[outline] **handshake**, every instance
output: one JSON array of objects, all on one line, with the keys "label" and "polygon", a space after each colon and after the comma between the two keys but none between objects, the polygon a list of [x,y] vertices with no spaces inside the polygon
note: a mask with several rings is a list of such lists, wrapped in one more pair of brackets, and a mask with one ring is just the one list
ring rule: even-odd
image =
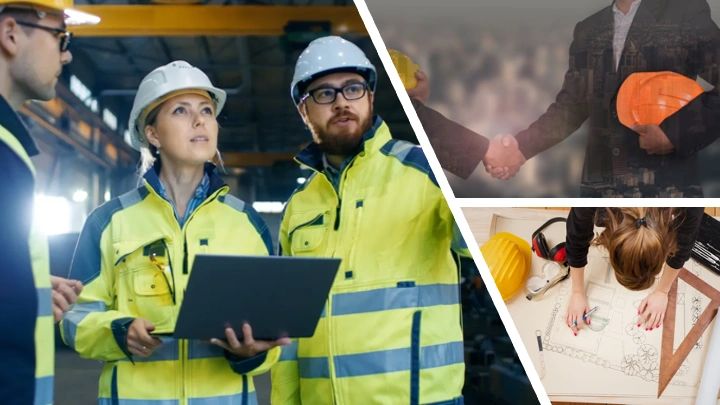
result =
[{"label": "handshake", "polygon": [[511,178],[515,175],[526,160],[519,148],[517,140],[511,135],[498,135],[490,140],[488,149],[483,159],[484,166],[487,172],[496,179],[507,180]]}]

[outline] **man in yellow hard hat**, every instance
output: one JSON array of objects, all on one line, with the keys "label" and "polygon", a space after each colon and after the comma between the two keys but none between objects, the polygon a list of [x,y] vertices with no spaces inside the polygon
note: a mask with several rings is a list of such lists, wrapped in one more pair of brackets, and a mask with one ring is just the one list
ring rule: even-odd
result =
[{"label": "man in yellow hard hat", "polygon": [[[422,91],[415,95],[418,114],[433,145],[440,145],[444,152],[437,151],[439,156],[458,156],[464,160],[462,166],[471,168],[467,175],[483,160],[485,167],[494,177],[505,179],[512,177],[526,160],[562,141],[576,131],[585,121],[589,121],[585,161],[581,180],[580,195],[586,197],[698,197],[703,196],[697,164],[697,152],[716,140],[720,132],[720,30],[713,20],[707,0],[617,0],[576,25],[570,51],[570,61],[562,88],[546,112],[526,129],[512,137],[496,137],[493,141],[502,142],[505,148],[496,147],[492,154],[487,143],[470,136],[472,143],[453,136],[451,122],[423,105]],[[634,72],[671,71],[693,79],[699,76],[714,86],[659,125],[638,125],[628,129],[619,122],[616,105],[617,93],[622,83]],[[436,140],[442,137],[454,138],[456,142]]]},{"label": "man in yellow hard hat", "polygon": [[50,276],[47,243],[41,236],[32,230],[32,213],[35,179],[35,171],[29,157],[39,153],[28,131],[17,114],[17,110],[28,100],[49,100],[55,97],[55,87],[63,66],[72,60],[68,47],[71,35],[66,30],[66,24],[91,23],[100,21],[97,17],[71,10],[72,0],[25,0],[21,2],[0,0],[0,173],[0,224],[0,256],[4,260],[0,266],[0,324],[4,326],[0,336],[0,404],[52,404],[54,348],[53,314],[56,320],[75,298],[82,286],[79,282]]}]

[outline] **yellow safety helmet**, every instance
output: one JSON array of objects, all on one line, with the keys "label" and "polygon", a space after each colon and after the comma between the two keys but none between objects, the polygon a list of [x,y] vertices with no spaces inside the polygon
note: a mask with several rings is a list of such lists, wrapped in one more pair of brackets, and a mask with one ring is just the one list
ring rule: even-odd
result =
[{"label": "yellow safety helmet", "polygon": [[660,125],[665,119],[681,109],[698,96],[703,93],[702,87],[695,81],[678,73],[667,71],[659,72],[637,72],[630,75],[622,84],[617,95],[617,112],[619,120],[622,124],[630,128],[639,125]]},{"label": "yellow safety helmet", "polygon": [[414,74],[419,70],[419,66],[412,61],[407,55],[399,51],[393,49],[389,49],[388,52],[406,90],[414,89],[417,85],[417,80]]},{"label": "yellow safety helmet", "polygon": [[507,301],[522,289],[529,271],[531,264],[531,250],[528,242],[513,234],[506,232],[501,232],[492,236],[480,249],[503,299]]},{"label": "yellow safety helmet", "polygon": [[73,0],[0,0],[0,10],[5,7],[9,6],[28,7],[37,7],[41,9],[46,9],[59,11],[63,13],[65,17],[65,23],[67,26],[86,25],[98,24],[101,21],[99,17],[73,8]]}]

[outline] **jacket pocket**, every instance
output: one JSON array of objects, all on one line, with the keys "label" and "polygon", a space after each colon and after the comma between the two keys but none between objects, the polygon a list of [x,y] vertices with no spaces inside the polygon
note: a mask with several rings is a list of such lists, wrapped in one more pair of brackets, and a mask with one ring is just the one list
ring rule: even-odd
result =
[{"label": "jacket pocket", "polygon": [[146,319],[154,324],[156,333],[164,333],[173,331],[176,312],[174,304],[174,288],[172,271],[170,267],[169,252],[163,240],[159,239],[151,242],[140,243],[136,241],[120,242],[114,244],[118,274],[118,285],[116,289],[119,310],[133,317]]},{"label": "jacket pocket", "polygon": [[289,234],[291,255],[309,255],[321,252],[329,230],[326,220],[326,212],[310,216],[309,220],[307,214],[294,216],[291,223],[299,223],[293,227]]},{"label": "jacket pocket", "polygon": [[154,324],[155,328],[154,332],[163,333],[172,331],[174,327],[175,309],[173,301],[173,292],[171,284],[172,280],[162,271],[155,267],[144,267],[136,270],[132,272],[133,298],[138,316],[148,320]]}]

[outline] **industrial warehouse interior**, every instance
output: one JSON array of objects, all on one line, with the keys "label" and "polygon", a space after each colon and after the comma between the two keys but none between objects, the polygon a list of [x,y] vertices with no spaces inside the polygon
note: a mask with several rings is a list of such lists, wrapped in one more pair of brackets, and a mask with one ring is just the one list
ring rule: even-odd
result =
[{"label": "industrial warehouse interior", "polygon": [[[289,1],[183,0],[129,1],[79,0],[75,8],[100,16],[104,24],[72,27],[72,62],[64,67],[57,86],[57,97],[49,102],[28,102],[19,112],[41,151],[33,160],[37,170],[35,216],[49,236],[51,273],[66,278],[80,229],[92,209],[138,186],[138,153],[129,144],[128,119],[140,80],[155,68],[175,60],[185,60],[205,72],[213,83],[227,93],[227,104],[217,119],[220,126],[219,147],[225,169],[222,177],[235,195],[254,207],[266,222],[276,247],[283,204],[298,186],[303,185],[313,171],[299,166],[292,158],[312,140],[288,93],[296,59],[311,40],[327,35],[340,35],[358,45],[378,69],[379,76],[374,108],[392,130],[393,137],[418,143],[376,51],[352,2],[327,0]],[[471,259],[462,263],[462,294],[466,373],[465,403],[536,404],[535,395],[512,344]],[[89,404],[97,401],[101,362],[83,359],[63,344],[56,329],[55,404]],[[258,403],[270,403],[270,372],[255,378]]]}]

